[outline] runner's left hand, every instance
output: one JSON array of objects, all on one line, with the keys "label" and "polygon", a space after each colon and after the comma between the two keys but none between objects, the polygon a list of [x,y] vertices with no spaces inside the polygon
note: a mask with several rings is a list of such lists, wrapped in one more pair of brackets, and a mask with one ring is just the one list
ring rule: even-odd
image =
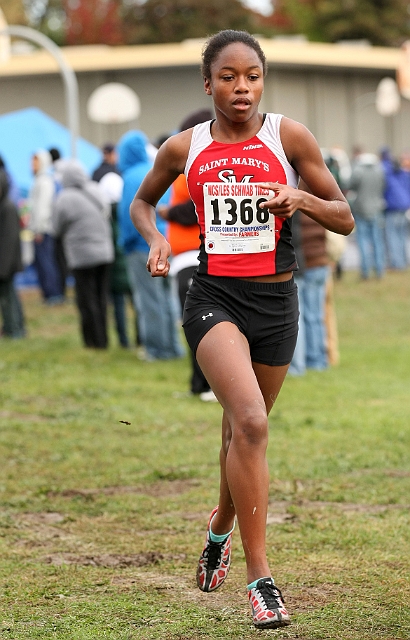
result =
[{"label": "runner's left hand", "polygon": [[261,208],[268,209],[270,213],[276,216],[287,218],[292,217],[295,211],[300,208],[303,198],[303,192],[288,185],[284,185],[276,182],[276,183],[268,182],[270,183],[260,183],[260,187],[269,189],[275,192],[274,197],[261,204]]}]

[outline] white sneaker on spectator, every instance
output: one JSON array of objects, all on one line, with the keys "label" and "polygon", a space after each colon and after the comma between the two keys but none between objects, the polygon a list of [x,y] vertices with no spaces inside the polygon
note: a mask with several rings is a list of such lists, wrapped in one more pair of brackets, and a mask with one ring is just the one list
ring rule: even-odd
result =
[{"label": "white sneaker on spectator", "polygon": [[218,402],[218,400],[215,395],[213,391],[210,389],[209,391],[203,392],[199,394],[199,397],[201,401],[206,402],[214,402],[214,403]]}]

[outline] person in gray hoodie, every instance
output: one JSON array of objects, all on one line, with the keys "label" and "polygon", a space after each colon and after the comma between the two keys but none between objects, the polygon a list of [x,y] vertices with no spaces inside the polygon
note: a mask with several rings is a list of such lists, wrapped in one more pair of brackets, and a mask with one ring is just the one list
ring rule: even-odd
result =
[{"label": "person in gray hoodie", "polygon": [[52,232],[52,204],[54,196],[54,182],[50,172],[52,160],[50,153],[45,150],[38,150],[32,157],[32,168],[34,179],[29,196],[29,204],[30,218],[29,227],[33,234],[34,240],[34,261],[39,283],[45,303],[51,305],[64,301],[62,276],[58,266],[55,249],[55,244]]},{"label": "person in gray hoodie", "polygon": [[350,180],[350,194],[349,201],[356,225],[357,240],[360,256],[361,279],[367,279],[373,266],[377,277],[381,278],[384,274],[385,268],[385,261],[384,242],[382,229],[383,221],[384,200],[383,196],[385,185],[385,180],[383,168],[377,156],[370,153],[362,153],[357,157]]},{"label": "person in gray hoodie", "polygon": [[114,252],[108,206],[104,199],[97,183],[91,181],[80,164],[74,160],[65,160],[59,169],[61,177],[62,189],[57,196],[53,209],[53,229],[56,236],[61,237],[68,266],[75,278],[76,302],[80,313],[83,342],[86,347],[103,348],[108,347],[107,326],[107,307],[110,277],[110,266],[114,259]]}]

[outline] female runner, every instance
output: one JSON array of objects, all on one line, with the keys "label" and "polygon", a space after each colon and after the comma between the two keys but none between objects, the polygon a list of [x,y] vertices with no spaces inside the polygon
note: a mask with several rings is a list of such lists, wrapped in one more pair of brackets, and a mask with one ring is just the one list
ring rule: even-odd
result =
[{"label": "female runner", "polygon": [[297,292],[292,273],[297,266],[291,240],[291,217],[299,209],[331,231],[346,235],[352,231],[354,224],[348,204],[324,163],[316,139],[303,125],[280,115],[259,113],[258,106],[263,92],[266,60],[258,41],[246,32],[225,30],[211,37],[204,48],[202,68],[205,92],[213,98],[216,118],[168,138],[158,153],[154,166],[141,185],[130,207],[132,221],[150,246],[147,268],[153,277],[168,275],[170,246],[155,226],[155,206],[160,197],[180,173],[185,173],[200,227],[200,263],[186,300],[183,323],[187,339],[206,377],[223,408],[219,506],[212,511],[207,528],[205,545],[197,568],[197,584],[201,590],[209,592],[221,586],[229,570],[232,533],[237,518],[246,560],[248,592],[254,625],[259,628],[273,628],[290,624],[280,591],[273,581],[267,559],[265,541],[269,480],[266,453],[268,438],[268,415],[280,391],[295,347],[298,321]]}]

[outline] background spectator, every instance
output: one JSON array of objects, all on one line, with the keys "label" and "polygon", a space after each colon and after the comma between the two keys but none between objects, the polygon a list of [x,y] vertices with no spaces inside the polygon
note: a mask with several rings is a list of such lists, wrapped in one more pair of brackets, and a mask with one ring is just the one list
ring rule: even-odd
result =
[{"label": "background spectator", "polygon": [[[140,343],[145,349],[143,357],[149,360],[174,358],[183,356],[183,348],[177,330],[177,313],[169,280],[162,278],[152,278],[146,267],[149,251],[148,245],[135,228],[130,217],[129,208],[134,196],[142,181],[152,165],[147,153],[147,138],[142,132],[133,130],[125,134],[118,142],[119,166],[124,182],[123,196],[119,205],[120,242],[126,256],[128,275],[138,319],[138,331]],[[166,223],[157,215],[158,229],[164,234]],[[158,203],[167,205],[169,194]]]},{"label": "background spectator", "polygon": [[131,290],[128,277],[124,252],[118,242],[119,231],[118,216],[118,204],[121,200],[123,188],[123,181],[121,176],[114,172],[109,172],[102,177],[99,183],[104,196],[111,206],[111,216],[110,216],[114,249],[114,261],[111,268],[110,275],[110,294],[113,305],[116,331],[120,345],[125,348],[129,348],[129,342],[127,326],[126,305],[127,296],[131,296]]},{"label": "background spectator", "polygon": [[406,219],[405,215],[410,206],[409,174],[401,167],[399,163],[392,158],[389,150],[386,148],[382,150],[381,156],[383,167],[385,174],[385,190],[384,194],[385,204],[385,233],[388,264],[389,268],[401,270],[406,268],[408,263],[406,252]]},{"label": "background spectator", "polygon": [[[169,208],[164,206],[158,208],[160,215],[168,221],[167,238],[171,246],[172,255],[170,275],[176,279],[180,306],[183,309],[187,292],[192,280],[193,274],[198,265],[199,241],[199,227],[194,205],[188,191],[185,175],[181,174],[173,184],[171,190],[170,204]],[[198,364],[194,354],[190,351],[192,369],[190,383],[190,391],[194,394],[198,394],[201,400],[218,402]],[[213,115],[209,109],[200,109],[189,114],[180,125],[180,131],[184,131],[198,124],[212,119]]]},{"label": "background spectator", "polygon": [[299,320],[299,332],[294,356],[289,369],[291,375],[303,375],[306,369],[325,370],[328,365],[326,324],[325,319],[325,304],[327,280],[331,275],[327,250],[325,228],[301,212],[296,212],[293,217],[293,241],[295,245],[297,259],[300,270],[295,273],[298,288],[300,315]]},{"label": "background spectator", "polygon": [[294,271],[294,278],[298,288],[299,312],[299,325],[297,341],[293,356],[288,371],[289,375],[299,376],[304,375],[306,371],[306,337],[304,317],[304,299],[303,295],[305,263],[302,247],[301,228],[301,212],[297,209],[292,218],[292,243],[294,247],[298,266],[298,270]]},{"label": "background spectator", "polygon": [[115,145],[111,143],[107,143],[102,147],[103,158],[102,162],[94,171],[92,175],[92,180],[99,182],[103,176],[110,172],[119,173],[117,166],[117,153],[115,149]]},{"label": "background spectator", "polygon": [[330,273],[329,260],[326,245],[326,229],[301,212],[301,233],[302,249],[305,263],[303,297],[306,344],[306,368],[321,370],[326,369],[328,365],[327,350],[327,342],[325,324],[325,305],[326,283]]},{"label": "background spectator", "polygon": [[40,286],[45,303],[50,305],[59,303],[64,300],[63,291],[63,283],[56,259],[51,217],[52,213],[52,205],[55,191],[53,178],[50,173],[51,161],[51,154],[45,150],[39,150],[32,158],[32,168],[34,179],[29,198],[29,207],[30,219],[29,226],[34,235],[34,261]]},{"label": "background spectator", "polygon": [[25,335],[23,314],[21,304],[14,286],[14,275],[23,269],[21,257],[20,234],[20,228],[18,210],[14,202],[8,197],[9,189],[9,179],[4,169],[0,169],[0,308],[3,322],[1,334],[11,338],[19,338]]},{"label": "background spectator", "polygon": [[349,201],[356,225],[356,235],[360,256],[360,263],[361,277],[367,280],[373,267],[378,278],[382,278],[385,268],[384,241],[382,229],[383,221],[385,178],[383,169],[376,155],[368,153],[361,153],[356,159],[350,181]]},{"label": "background spectator", "polygon": [[83,342],[86,347],[103,348],[108,347],[107,326],[107,305],[109,289],[109,271],[114,255],[110,223],[108,219],[109,208],[96,184],[90,180],[78,162],[66,160],[61,170],[62,188],[54,203],[53,225],[56,236],[62,238],[65,253],[68,265],[75,279],[76,301],[80,313]]},{"label": "background spectator", "polygon": [[18,206],[20,199],[20,192],[13,178],[7,169],[6,165],[2,157],[0,155],[0,170],[4,170],[6,174],[8,182],[9,191],[8,192],[8,198]]},{"label": "background spectator", "polygon": [[[63,246],[61,238],[54,238],[55,246],[55,252],[56,260],[59,271],[62,284],[62,293],[65,298],[67,280],[69,273],[67,262],[65,258]],[[65,163],[61,156],[59,149],[53,147],[48,150],[52,159],[52,165],[54,184],[54,198],[58,193],[62,187],[58,169],[60,163]]]}]

